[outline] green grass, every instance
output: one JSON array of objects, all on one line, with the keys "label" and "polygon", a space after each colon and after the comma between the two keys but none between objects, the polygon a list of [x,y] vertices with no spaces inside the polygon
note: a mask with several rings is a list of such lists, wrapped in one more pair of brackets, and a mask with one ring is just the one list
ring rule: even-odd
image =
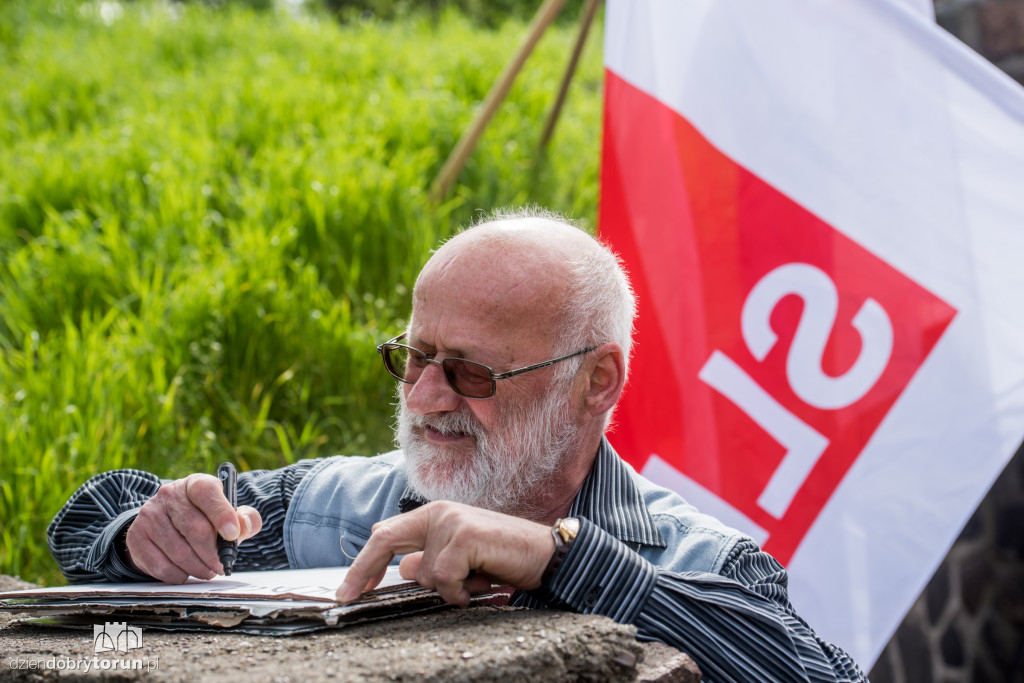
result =
[{"label": "green grass", "polygon": [[526,30],[522,22],[487,30],[449,12],[437,23],[414,16],[383,24],[188,4],[7,0],[0,9],[0,421],[0,572],[50,584],[62,581],[45,547],[45,527],[72,491],[92,474],[118,467],[138,467],[172,478],[231,459],[245,468],[274,467],[303,458],[339,453],[373,454],[389,447],[393,386],[379,365],[374,345],[403,326],[413,279],[433,246],[480,210],[532,201],[595,223],[600,136],[601,94],[600,31],[593,34],[547,159],[537,156],[536,141],[576,33],[571,25],[553,27],[542,41],[446,201],[436,206],[426,197],[429,184]]}]

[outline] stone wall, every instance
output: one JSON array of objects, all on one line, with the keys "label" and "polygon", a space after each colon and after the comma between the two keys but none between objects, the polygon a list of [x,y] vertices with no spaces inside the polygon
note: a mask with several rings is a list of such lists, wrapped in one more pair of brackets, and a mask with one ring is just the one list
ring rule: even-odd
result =
[{"label": "stone wall", "polygon": [[936,19],[940,25],[1019,82],[1024,83],[1024,0],[935,0]]},{"label": "stone wall", "polygon": [[[1019,449],[967,525],[885,649],[869,676],[874,683],[918,683],[1001,682],[1024,683],[1024,447]],[[1024,84],[1024,0],[935,0],[936,19],[939,24],[1018,81]]]}]

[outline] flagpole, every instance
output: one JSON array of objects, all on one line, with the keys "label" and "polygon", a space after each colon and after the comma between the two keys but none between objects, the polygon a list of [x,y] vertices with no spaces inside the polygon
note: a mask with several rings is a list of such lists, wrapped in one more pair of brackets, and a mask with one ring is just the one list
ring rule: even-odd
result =
[{"label": "flagpole", "polygon": [[561,82],[555,102],[549,114],[538,146],[542,152],[546,149],[560,115],[561,110],[590,29],[592,23],[601,0],[587,0],[584,10],[578,35],[565,72]]},{"label": "flagpole", "polygon": [[442,199],[468,159],[487,124],[506,96],[515,78],[546,29],[556,17],[566,0],[545,0],[532,21],[525,40],[503,71],[487,96],[475,119],[461,137],[432,184],[431,195],[435,201]]}]

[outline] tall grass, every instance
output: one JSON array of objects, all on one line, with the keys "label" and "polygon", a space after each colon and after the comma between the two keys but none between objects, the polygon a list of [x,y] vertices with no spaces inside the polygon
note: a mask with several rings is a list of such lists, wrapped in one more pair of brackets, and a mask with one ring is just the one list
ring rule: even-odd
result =
[{"label": "tall grass", "polygon": [[575,34],[572,25],[551,28],[482,140],[449,200],[434,206],[425,191],[526,28],[514,21],[490,31],[448,12],[437,23],[415,16],[387,23],[348,22],[277,12],[178,4],[10,0],[0,5],[0,429],[0,572],[53,584],[61,579],[45,548],[45,526],[72,491],[89,476],[115,467],[140,467],[170,478],[232,460],[245,468],[274,467],[299,459],[338,453],[374,453],[389,447],[393,384],[379,366],[373,345],[403,327],[414,277],[432,248],[478,210],[533,201],[594,223],[600,138],[600,42],[592,39],[547,159],[538,157],[535,144]]}]

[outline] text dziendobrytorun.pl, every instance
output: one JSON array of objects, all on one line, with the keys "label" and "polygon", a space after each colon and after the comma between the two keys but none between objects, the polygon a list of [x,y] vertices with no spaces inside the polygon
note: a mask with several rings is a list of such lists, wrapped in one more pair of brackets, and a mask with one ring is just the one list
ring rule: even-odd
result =
[{"label": "text dziendobrytorun.pl", "polygon": [[123,658],[85,658],[51,657],[47,659],[37,659],[17,657],[8,661],[9,669],[28,670],[34,670],[81,671],[85,673],[92,671],[119,671],[124,670],[147,671],[154,671],[159,670],[159,659]]}]

